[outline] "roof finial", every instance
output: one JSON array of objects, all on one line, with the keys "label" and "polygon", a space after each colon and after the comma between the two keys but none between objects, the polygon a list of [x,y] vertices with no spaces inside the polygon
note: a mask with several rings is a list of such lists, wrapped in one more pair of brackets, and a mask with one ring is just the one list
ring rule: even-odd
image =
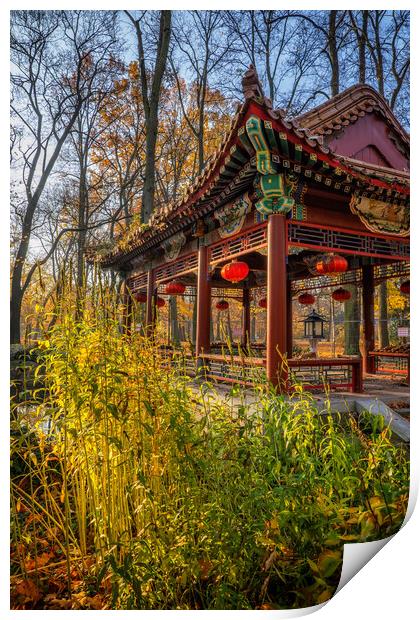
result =
[{"label": "roof finial", "polygon": [[245,74],[242,80],[242,87],[244,96],[246,100],[254,98],[263,98],[264,96],[261,84],[259,80],[257,72],[253,64],[251,64]]}]

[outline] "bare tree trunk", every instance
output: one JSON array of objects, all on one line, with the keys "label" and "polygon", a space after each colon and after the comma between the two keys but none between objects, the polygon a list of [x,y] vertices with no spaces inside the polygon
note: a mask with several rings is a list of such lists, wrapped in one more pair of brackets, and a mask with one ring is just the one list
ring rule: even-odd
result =
[{"label": "bare tree trunk", "polygon": [[213,317],[212,308],[210,308],[210,343],[214,342],[214,326]]},{"label": "bare tree trunk", "polygon": [[352,295],[351,299],[344,304],[345,336],[345,346],[344,353],[347,355],[360,355],[359,341],[360,337],[360,307],[358,297],[358,292],[357,287],[353,285],[350,285],[346,287],[351,291]]},{"label": "bare tree trunk", "polygon": [[197,321],[197,293],[194,297],[193,309],[192,320],[192,342],[194,346],[196,342]]},{"label": "bare tree trunk", "polygon": [[233,338],[231,322],[230,309],[229,307],[227,310],[227,332],[228,338],[231,343],[233,343]]},{"label": "bare tree trunk", "polygon": [[[13,72],[11,78],[14,95],[11,106],[14,117],[19,119],[20,128],[26,131],[19,149],[24,162],[23,171],[23,182],[26,193],[26,204],[17,251],[12,269],[11,297],[10,338],[12,343],[20,342],[20,330],[22,299],[37,267],[37,262],[27,269],[28,252],[34,223],[42,194],[84,103],[90,100],[95,93],[97,77],[108,63],[110,49],[115,42],[111,31],[98,33],[103,22],[112,29],[114,17],[110,20],[93,12],[69,11],[12,11],[11,50]],[[74,62],[69,70],[60,56],[66,54]],[[60,30],[63,36],[59,54],[55,41]],[[87,57],[93,62],[87,72]],[[101,54],[97,52],[101,40]]]},{"label": "bare tree trunk", "polygon": [[366,44],[367,38],[368,16],[368,11],[362,11],[362,25],[359,42],[359,83],[366,83]]},{"label": "bare tree trunk", "polygon": [[381,282],[379,286],[379,345],[381,349],[389,345],[388,315],[387,290],[387,280]]},{"label": "bare tree trunk", "polygon": [[144,223],[148,222],[153,211],[156,179],[155,168],[156,145],[158,126],[158,111],[162,82],[167,60],[171,30],[171,11],[163,10],[160,14],[160,24],[155,63],[151,87],[149,92],[148,78],[149,74],[146,68],[143,35],[140,24],[142,18],[135,20],[129,11],[125,11],[135,28],[137,39],[139,68],[142,87],[142,94],[146,123],[146,147],[144,184],[142,200],[142,218]]},{"label": "bare tree trunk", "polygon": [[169,302],[170,322],[170,326],[171,340],[174,345],[179,345],[180,338],[178,321],[177,310],[177,296],[171,296]]},{"label": "bare tree trunk", "polygon": [[[83,308],[83,302],[85,290],[85,265],[84,254],[86,243],[88,215],[88,196],[86,175],[87,171],[84,161],[86,154],[82,146],[79,153],[80,167],[79,192],[78,217],[78,226],[79,230],[77,236],[77,254],[76,277],[76,321],[81,319]],[[78,142],[82,143],[81,138]]]},{"label": "bare tree trunk", "polygon": [[335,322],[335,314],[334,301],[332,297],[330,297],[330,340],[332,343],[332,356],[335,357],[336,355],[336,343]]},{"label": "bare tree trunk", "polygon": [[358,75],[359,83],[365,84],[366,80],[366,51],[368,35],[368,21],[369,11],[361,11],[361,16],[362,22],[360,27],[357,21],[357,16],[352,11],[348,11],[352,28],[356,38],[359,60],[359,68]]},{"label": "bare tree trunk", "polygon": [[331,95],[334,96],[338,94],[340,89],[340,74],[338,54],[336,23],[337,15],[338,11],[329,11],[329,18],[328,43],[328,49],[331,66],[331,82],[330,80]]}]

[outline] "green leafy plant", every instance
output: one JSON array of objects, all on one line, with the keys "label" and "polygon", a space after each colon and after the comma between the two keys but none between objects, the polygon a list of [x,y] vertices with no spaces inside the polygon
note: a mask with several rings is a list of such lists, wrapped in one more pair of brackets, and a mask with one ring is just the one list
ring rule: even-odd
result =
[{"label": "green leafy plant", "polygon": [[389,429],[365,416],[336,416],[327,410],[320,416],[314,400],[297,385],[290,398],[277,395],[264,383],[256,383],[246,394],[239,386],[223,398],[210,383],[193,384],[181,365],[165,366],[157,343],[140,335],[120,335],[117,304],[100,288],[95,308],[87,308],[84,317],[76,322],[74,312],[64,311],[44,342],[39,342],[37,354],[42,370],[42,392],[26,401],[16,395],[12,408],[12,571],[18,579],[35,579],[41,591],[53,567],[62,565],[66,570],[68,595],[74,600],[74,572],[102,592],[111,607],[119,609],[239,609],[303,607],[327,600],[333,593],[340,577],[343,544],[385,537],[397,531],[404,517],[408,497],[409,469],[406,451],[392,443]]}]

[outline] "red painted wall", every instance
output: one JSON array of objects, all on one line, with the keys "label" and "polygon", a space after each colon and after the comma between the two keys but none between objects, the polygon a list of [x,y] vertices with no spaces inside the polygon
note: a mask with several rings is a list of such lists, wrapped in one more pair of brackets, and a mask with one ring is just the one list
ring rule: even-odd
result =
[{"label": "red painted wall", "polygon": [[395,144],[389,137],[389,126],[375,113],[373,112],[358,119],[356,122],[329,136],[326,141],[329,147],[336,153],[377,165],[381,165],[399,170],[409,170],[409,161],[397,148]]}]

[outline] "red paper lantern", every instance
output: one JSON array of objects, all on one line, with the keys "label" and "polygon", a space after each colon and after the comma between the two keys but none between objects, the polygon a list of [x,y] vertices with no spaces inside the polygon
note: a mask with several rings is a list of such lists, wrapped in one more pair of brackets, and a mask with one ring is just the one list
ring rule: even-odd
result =
[{"label": "red paper lantern", "polygon": [[176,280],[173,281],[168,283],[165,288],[165,293],[169,295],[182,295],[185,291],[186,287],[183,283]]},{"label": "red paper lantern", "polygon": [[134,298],[136,302],[141,303],[146,303],[147,301],[147,294],[143,292],[138,292],[134,294]]},{"label": "red paper lantern", "polygon": [[258,303],[258,305],[262,308],[267,308],[267,299],[265,298],[261,298]]},{"label": "red paper lantern", "polygon": [[351,299],[351,293],[349,290],[339,287],[341,288],[336,289],[332,294],[332,298],[336,301],[341,302],[347,301],[347,300]]},{"label": "red paper lantern", "polygon": [[249,272],[249,268],[248,264],[242,261],[233,261],[223,266],[221,273],[222,278],[231,282],[236,283],[245,279]]},{"label": "red paper lantern", "polygon": [[302,293],[304,294],[299,295],[298,300],[299,303],[303,305],[310,305],[314,303],[315,302],[315,298],[312,294],[306,293]]},{"label": "red paper lantern", "polygon": [[156,305],[159,309],[160,308],[164,306],[165,306],[165,300],[163,298],[159,297],[157,297],[156,301]]},{"label": "red paper lantern", "polygon": [[326,274],[337,273],[342,273],[348,271],[348,262],[346,258],[342,256],[338,255],[331,254],[321,259],[316,263],[315,268],[318,273],[322,275]]},{"label": "red paper lantern", "polygon": [[223,311],[228,309],[229,307],[229,303],[225,300],[221,300],[216,303],[216,307],[219,311]]},{"label": "red paper lantern", "polygon": [[410,280],[406,280],[408,281],[404,281],[400,286],[400,289],[401,293],[409,295],[410,293]]}]

